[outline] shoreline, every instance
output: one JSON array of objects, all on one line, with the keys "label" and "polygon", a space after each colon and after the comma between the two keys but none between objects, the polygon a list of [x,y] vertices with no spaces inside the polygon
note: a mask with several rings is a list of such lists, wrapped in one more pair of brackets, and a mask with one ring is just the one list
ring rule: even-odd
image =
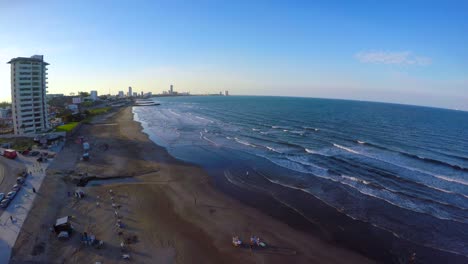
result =
[{"label": "shoreline", "polygon": [[[128,107],[93,121],[91,125],[84,125],[75,136],[87,136],[92,144],[91,161],[86,163],[78,160],[79,147],[70,140],[47,172],[46,180],[39,191],[43,195],[35,202],[30,215],[26,221],[29,232],[22,230],[13,250],[11,264],[33,260],[45,263],[63,262],[67,263],[99,261],[120,263],[119,237],[111,224],[114,220],[107,196],[109,187],[115,192],[122,207],[118,213],[122,215],[123,233],[131,233],[138,237],[138,242],[129,245],[132,259],[138,263],[183,263],[197,261],[205,263],[258,263],[283,263],[289,261],[296,263],[371,263],[372,261],[356,253],[297,230],[254,208],[244,204],[218,190],[215,181],[204,169],[171,156],[164,147],[156,145],[143,130],[143,126],[133,119],[132,107]],[[75,234],[67,241],[58,241],[47,229],[57,216],[74,215],[77,233],[85,231],[95,234],[96,238],[104,240],[105,247],[99,250],[82,246],[79,241],[79,234]],[[118,183],[107,185],[82,187],[86,194],[84,199],[78,201],[67,196],[67,192],[76,188],[66,176],[74,172],[85,171],[100,178],[116,176],[132,176],[136,182]],[[245,241],[252,234],[260,236],[270,245],[294,250],[295,255],[269,254],[235,248],[231,245],[231,236],[240,235]],[[97,151],[104,142],[111,146],[108,151]],[[95,206],[98,200],[101,207]]]}]

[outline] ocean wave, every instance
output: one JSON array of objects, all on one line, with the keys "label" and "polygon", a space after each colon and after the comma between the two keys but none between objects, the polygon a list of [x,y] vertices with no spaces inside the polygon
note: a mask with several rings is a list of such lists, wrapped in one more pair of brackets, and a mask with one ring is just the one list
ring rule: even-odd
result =
[{"label": "ocean wave", "polygon": [[[439,175],[423,170],[398,164],[385,159],[382,159],[373,155],[360,152],[352,150],[352,149],[333,143],[334,146],[345,150],[349,152],[363,156],[369,158],[380,161],[405,169],[425,174],[436,178],[444,181],[461,184],[464,185],[468,185],[468,182],[461,179],[452,178]],[[430,187],[425,183],[421,183],[424,185]],[[466,197],[467,196],[463,194],[459,194],[461,195]]]},{"label": "ocean wave", "polygon": [[[402,234],[398,234],[397,232],[390,229],[390,228],[379,225],[368,220],[362,218],[358,216],[354,216],[349,212],[345,212],[344,208],[339,208],[332,204],[319,197],[310,191],[306,188],[303,188],[288,184],[283,183],[277,180],[271,179],[263,174],[259,174],[263,177],[270,182],[284,187],[304,192],[308,194],[334,209],[338,212],[354,220],[370,224],[375,227],[390,233],[394,236],[398,238],[406,240],[416,244],[431,248],[437,250],[451,253],[463,256],[466,256],[459,252],[450,249],[446,249],[435,245],[424,243],[420,243],[411,239],[407,238]],[[295,210],[300,212],[300,210],[294,208]],[[304,216],[304,213],[299,213]]]},{"label": "ocean wave", "polygon": [[319,131],[319,129],[317,128],[310,127],[304,126],[303,128],[310,131]]},{"label": "ocean wave", "polygon": [[468,172],[468,168],[463,167],[458,165],[453,164],[438,160],[430,158],[428,158],[413,154],[404,152],[399,152],[406,156],[414,158],[427,162],[440,165],[447,167],[449,167],[453,169],[462,171],[467,172]]},{"label": "ocean wave", "polygon": [[[414,184],[421,188],[427,188],[457,196],[463,197],[468,199],[468,195],[448,190],[438,187],[432,185],[421,181],[416,179],[412,179],[405,178],[396,174],[387,172],[376,168],[364,168],[371,173],[376,174],[381,177],[389,178],[394,179],[401,182],[406,185],[407,184]],[[379,159],[375,157],[363,155],[366,157],[373,159],[396,166],[400,168],[414,172],[420,173],[428,176],[437,178],[436,175],[432,174],[428,172],[409,167],[404,166],[397,164],[395,164],[383,159]],[[344,162],[353,165],[345,160],[334,157],[334,159],[338,159],[340,162]],[[443,177],[439,179],[444,181]]]},{"label": "ocean wave", "polygon": [[329,169],[321,167],[316,164],[310,162],[306,160],[303,160],[307,157],[293,156],[287,156],[286,158],[291,161],[294,162],[298,163],[303,165],[312,167],[320,171],[321,171],[322,175],[327,175],[325,174],[329,171],[327,170]]},{"label": "ocean wave", "polygon": [[257,147],[253,144],[246,141],[241,140],[236,137],[235,138],[234,137],[235,141],[241,144],[252,147],[256,148],[254,147]]},{"label": "ocean wave", "polygon": [[294,131],[289,131],[289,133],[290,133],[298,135],[303,136],[305,135],[305,131],[296,131],[292,130]]},{"label": "ocean wave", "polygon": [[319,153],[315,151],[307,148],[304,148],[305,152],[313,154],[317,154]]},{"label": "ocean wave", "polygon": [[356,154],[362,154],[360,153],[359,152],[354,150],[347,147],[346,147],[333,143],[333,147],[334,146],[338,148],[342,149],[348,152]]},{"label": "ocean wave", "polygon": [[434,177],[438,178],[445,181],[453,182],[468,186],[468,181],[467,181],[460,179],[447,177],[439,175],[434,175]]},{"label": "ocean wave", "polygon": [[211,143],[216,146],[217,146],[219,145],[205,136],[203,136],[203,139]]},{"label": "ocean wave", "polygon": [[[443,161],[431,158],[424,157],[404,151],[386,147],[380,145],[375,143],[365,142],[364,143],[360,143],[380,149],[393,152],[415,159],[434,164],[436,164],[454,169],[463,171],[468,172],[468,168],[459,165],[453,164]],[[463,157],[455,156],[453,157],[463,159]]]},{"label": "ocean wave", "polygon": [[203,117],[197,116],[195,114],[195,118],[202,120],[209,121],[207,122],[213,123],[215,122],[211,120]]},{"label": "ocean wave", "polygon": [[168,111],[173,114],[177,116],[181,116],[181,115],[169,109]]},{"label": "ocean wave", "polygon": [[[403,193],[392,190],[380,185],[354,177],[345,175],[333,175],[326,173],[326,169],[316,166],[315,167],[301,163],[297,161],[291,160],[290,161],[306,167],[291,166],[293,165],[287,163],[283,160],[272,159],[268,157],[263,157],[282,167],[302,173],[308,174],[320,178],[338,183],[346,186],[362,194],[382,201],[399,208],[427,215],[442,220],[460,222],[458,223],[468,224],[467,220],[460,217],[455,217],[450,213],[438,207],[435,209],[430,205],[426,204],[426,205],[419,204],[414,201],[413,200],[421,201],[425,200],[412,196],[412,200],[409,200],[398,195]],[[431,200],[431,202],[438,203],[436,201]],[[310,169],[314,167],[314,172]],[[443,205],[445,204],[437,203],[439,204]]]},{"label": "ocean wave", "polygon": [[252,128],[252,131],[260,131],[260,129],[254,128]]},{"label": "ocean wave", "polygon": [[269,146],[265,146],[267,150],[268,149],[270,151],[271,151],[282,154],[283,153],[279,151],[274,148]]},{"label": "ocean wave", "polygon": [[370,184],[370,182],[365,180],[359,179],[355,177],[343,175],[340,176],[343,177],[343,178],[358,182],[368,185]]},{"label": "ocean wave", "polygon": [[366,142],[358,140],[356,142],[359,144],[366,144]]}]

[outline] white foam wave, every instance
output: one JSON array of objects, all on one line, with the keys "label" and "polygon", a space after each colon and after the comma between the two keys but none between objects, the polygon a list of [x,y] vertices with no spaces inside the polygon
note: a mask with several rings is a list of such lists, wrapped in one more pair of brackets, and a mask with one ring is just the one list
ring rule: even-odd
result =
[{"label": "white foam wave", "polygon": [[357,139],[357,143],[361,144],[365,144],[366,142],[358,140]]},{"label": "white foam wave", "polygon": [[274,152],[279,153],[283,153],[279,151],[272,147],[266,146],[267,149]]},{"label": "white foam wave", "polygon": [[319,129],[317,128],[310,127],[304,126],[303,128],[308,130],[319,131]]},{"label": "white foam wave", "polygon": [[308,152],[306,153],[317,154],[317,152],[310,149],[305,148],[305,151]]},{"label": "white foam wave", "polygon": [[210,120],[209,119],[198,116],[195,116],[195,118],[202,120],[208,121],[209,122],[214,123],[214,121]]},{"label": "white foam wave", "polygon": [[260,129],[252,128],[253,131],[260,131]]},{"label": "white foam wave", "polygon": [[177,116],[181,116],[181,115],[169,109],[168,111],[173,114]]},{"label": "white foam wave", "polygon": [[367,185],[371,183],[370,182],[365,180],[359,179],[355,177],[343,175],[341,177],[357,182],[363,183]]},{"label": "white foam wave", "polygon": [[219,145],[205,136],[203,136],[203,140],[204,139],[209,142],[216,146],[217,146]]},{"label": "white foam wave", "polygon": [[256,146],[246,141],[241,140],[237,138],[234,138],[236,142],[237,142],[244,145],[252,147],[256,147]]},{"label": "white foam wave", "polygon": [[349,148],[333,143],[333,147],[334,146],[338,148],[342,149],[348,152],[356,154],[360,154],[359,152]]},{"label": "white foam wave", "polygon": [[465,181],[461,179],[451,178],[439,175],[434,175],[435,177],[445,181],[458,183],[464,185],[468,186],[468,181]]}]

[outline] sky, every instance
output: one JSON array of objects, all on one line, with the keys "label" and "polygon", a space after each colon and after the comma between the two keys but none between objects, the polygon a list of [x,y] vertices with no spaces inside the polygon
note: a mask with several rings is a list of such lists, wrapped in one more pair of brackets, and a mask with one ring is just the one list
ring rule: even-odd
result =
[{"label": "sky", "polygon": [[94,1],[18,0],[14,1],[0,0],[0,101],[10,101],[10,68],[7,62],[14,57],[27,57],[41,53],[49,64],[49,93],[65,93],[95,90],[100,94],[115,94],[132,86],[134,91],[160,93],[172,84],[175,90],[196,93],[214,93],[227,90],[234,95],[264,95],[333,98],[389,102],[468,110],[468,1],[318,1],[241,1],[177,1],[106,0]]}]

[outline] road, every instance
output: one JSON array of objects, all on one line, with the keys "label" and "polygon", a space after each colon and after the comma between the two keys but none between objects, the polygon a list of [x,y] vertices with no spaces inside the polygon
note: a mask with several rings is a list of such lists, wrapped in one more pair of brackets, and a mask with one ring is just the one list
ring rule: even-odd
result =
[{"label": "road", "polygon": [[[27,157],[20,155],[17,156],[16,162],[22,163],[25,167],[27,171],[31,171],[32,175],[27,177],[25,183],[16,196],[6,209],[0,209],[0,210],[4,210],[0,217],[0,263],[8,263],[11,255],[11,251],[15,243],[24,222],[31,208],[36,195],[40,195],[43,190],[39,190],[45,175],[46,169],[51,161],[44,163],[39,163],[36,161],[36,157]],[[33,192],[32,188],[36,189],[37,193]],[[58,149],[63,148],[60,145]],[[9,179],[13,177],[5,177]],[[46,151],[50,153],[53,151]],[[13,221],[9,218],[12,217]]]}]

